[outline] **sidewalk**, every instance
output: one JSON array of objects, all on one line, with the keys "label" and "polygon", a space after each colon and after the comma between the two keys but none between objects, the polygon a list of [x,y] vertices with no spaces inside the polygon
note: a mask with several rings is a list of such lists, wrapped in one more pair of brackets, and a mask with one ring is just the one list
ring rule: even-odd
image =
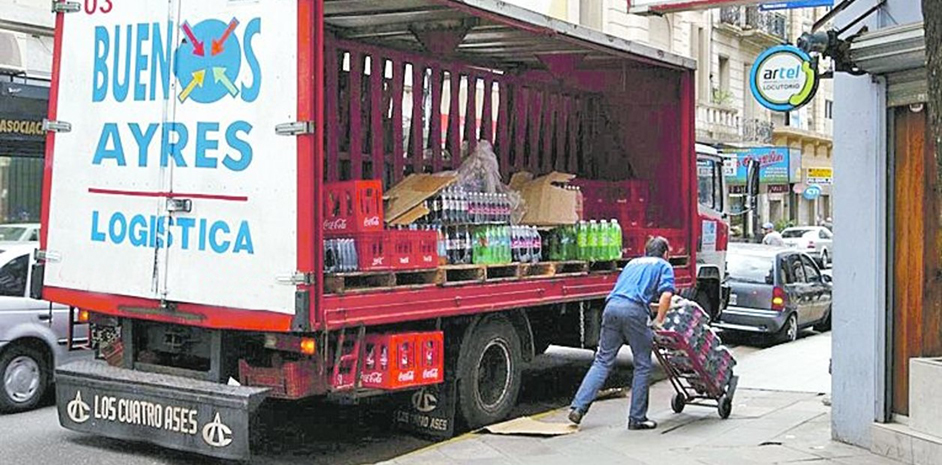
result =
[{"label": "sidewalk", "polygon": [[[565,436],[546,438],[469,434],[400,457],[387,464],[501,464],[580,465],[612,464],[635,465],[734,465],[790,463],[894,465],[899,463],[872,454],[868,451],[830,440],[830,408],[824,402],[831,383],[827,370],[830,353],[830,333],[806,337],[796,342],[759,351],[746,347],[735,350],[739,359],[737,372],[741,377],[740,387],[735,397],[732,416],[726,420],[719,419],[715,408],[687,406],[682,414],[675,414],[669,407],[673,389],[667,381],[652,385],[649,417],[659,422],[657,430],[639,432],[626,430],[625,425],[628,397],[597,402],[584,420],[578,432]],[[547,422],[566,422],[567,409],[563,408],[543,415],[540,419]]]}]

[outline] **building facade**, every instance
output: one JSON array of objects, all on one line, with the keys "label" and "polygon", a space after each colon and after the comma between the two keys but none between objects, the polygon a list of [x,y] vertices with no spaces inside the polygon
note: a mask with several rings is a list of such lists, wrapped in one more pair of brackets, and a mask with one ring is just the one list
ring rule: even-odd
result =
[{"label": "building facade", "polygon": [[[740,6],[648,16],[630,14],[625,0],[512,0],[518,4],[548,15],[594,28],[616,36],[644,43],[697,60],[697,141],[743,157],[758,152],[768,155],[785,153],[784,161],[773,155],[768,158],[792,167],[788,180],[777,177],[762,180],[763,187],[759,205],[759,218],[782,226],[819,224],[833,216],[832,116],[833,104],[833,86],[831,80],[822,80],[818,95],[811,104],[787,115],[772,112],[760,106],[752,96],[748,81],[753,63],[765,49],[787,42],[793,42],[827,12],[826,8],[810,8],[776,11],[762,11],[756,6]],[[744,209],[744,181],[734,177],[729,182],[728,205],[733,213]],[[810,181],[820,186],[821,197],[808,201],[802,194],[811,172]],[[741,216],[732,215],[733,224],[741,227]]]},{"label": "building facade", "polygon": [[942,401],[937,393],[942,376],[942,287],[939,282],[942,270],[942,195],[939,191],[939,168],[928,121],[926,53],[920,1],[890,0],[880,5],[874,14],[866,15],[870,5],[853,5],[838,16],[838,26],[864,18],[850,33],[865,26],[869,29],[851,42],[849,57],[864,74],[856,76],[840,72],[835,81],[835,168],[841,173],[835,198],[841,206],[834,223],[841,240],[835,243],[833,331],[833,390],[832,433],[837,439],[860,445],[905,463],[938,463],[942,454]]},{"label": "building facade", "polygon": [[21,222],[38,222],[40,213],[43,160],[45,149],[45,134],[42,128],[42,121],[47,113],[49,80],[51,76],[54,20],[49,1],[39,0],[0,0],[0,223]]}]

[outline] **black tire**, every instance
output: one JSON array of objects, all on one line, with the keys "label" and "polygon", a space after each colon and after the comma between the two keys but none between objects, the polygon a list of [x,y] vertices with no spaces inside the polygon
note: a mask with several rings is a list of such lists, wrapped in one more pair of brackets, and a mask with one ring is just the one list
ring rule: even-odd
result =
[{"label": "black tire", "polygon": [[676,393],[673,397],[671,402],[671,406],[672,410],[676,413],[682,413],[685,407],[686,403],[686,396],[682,393]]},{"label": "black tire", "polygon": [[825,317],[823,320],[813,326],[812,329],[818,332],[826,332],[831,330],[831,313],[832,309],[829,308]]},{"label": "black tire", "polygon": [[718,401],[718,407],[717,405],[718,414],[721,419],[728,419],[731,414],[732,410],[732,400],[726,395],[722,395]]},{"label": "black tire", "polygon": [[497,316],[482,321],[462,343],[458,363],[458,391],[459,411],[468,427],[472,429],[498,422],[508,416],[515,405],[521,387],[523,362],[520,339],[511,323],[504,318]]},{"label": "black tire", "polygon": [[775,338],[777,343],[784,343],[796,341],[799,331],[798,321],[797,318],[797,314],[792,313],[788,318],[780,331],[776,334]]},{"label": "black tire", "polygon": [[[14,413],[26,411],[35,408],[42,399],[50,382],[50,373],[46,358],[42,352],[32,347],[14,343],[0,354],[0,413]],[[30,375],[36,375],[35,380]]]},{"label": "black tire", "polygon": [[823,251],[822,249],[821,268],[822,270],[827,269],[830,263],[830,257],[829,252],[825,248]]}]

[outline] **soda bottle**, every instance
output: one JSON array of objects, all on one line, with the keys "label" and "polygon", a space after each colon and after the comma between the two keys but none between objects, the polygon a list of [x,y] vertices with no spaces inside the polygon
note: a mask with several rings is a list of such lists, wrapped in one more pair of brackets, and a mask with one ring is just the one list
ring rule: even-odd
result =
[{"label": "soda bottle", "polygon": [[539,263],[542,258],[543,248],[542,237],[538,229],[534,226],[532,229],[533,245],[531,249],[531,263]]},{"label": "soda bottle", "polygon": [[601,220],[599,228],[599,252],[598,256],[600,260],[613,260],[612,253],[612,244],[610,226],[607,220]]},{"label": "soda bottle", "polygon": [[448,264],[447,251],[447,247],[445,241],[443,230],[442,226],[439,225],[435,227],[437,235],[437,252],[439,257],[438,262],[439,266]]},{"label": "soda bottle", "polygon": [[354,272],[359,269],[358,253],[357,251],[355,239],[350,239],[351,255],[351,268]]},{"label": "soda bottle", "polygon": [[578,223],[576,234],[576,257],[581,260],[588,260],[588,255],[587,251],[588,247],[588,224],[583,220]]},{"label": "soda bottle", "polygon": [[612,219],[611,222],[612,236],[614,244],[613,245],[613,249],[614,259],[621,259],[623,255],[623,237],[621,227],[616,219]]},{"label": "soda bottle", "polygon": [[504,246],[504,253],[502,263],[512,263],[511,247],[511,243],[510,226],[502,226]]},{"label": "soda bottle", "polygon": [[459,188],[459,195],[460,215],[462,223],[469,223],[469,209],[468,194],[463,188]]},{"label": "soda bottle", "polygon": [[470,226],[464,226],[462,229],[462,264],[470,264],[472,259],[472,242],[470,230]]}]

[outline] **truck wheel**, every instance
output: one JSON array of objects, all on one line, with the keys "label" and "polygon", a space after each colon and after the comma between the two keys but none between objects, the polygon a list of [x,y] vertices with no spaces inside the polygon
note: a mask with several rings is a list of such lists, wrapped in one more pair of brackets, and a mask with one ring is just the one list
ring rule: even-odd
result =
[{"label": "truck wheel", "polygon": [[707,314],[712,322],[715,320],[717,316],[712,300],[710,297],[709,292],[705,289],[701,289],[697,291],[695,299],[694,299]]},{"label": "truck wheel", "polygon": [[461,413],[468,427],[473,429],[500,421],[508,415],[516,403],[521,384],[522,370],[521,341],[512,324],[502,317],[485,319],[462,343],[458,364],[458,394]]},{"label": "truck wheel", "polygon": [[44,356],[40,351],[25,345],[17,344],[11,346],[0,355],[0,380],[2,384],[0,388],[0,412],[11,413],[26,411],[36,407],[42,398],[49,383],[49,375]]}]

